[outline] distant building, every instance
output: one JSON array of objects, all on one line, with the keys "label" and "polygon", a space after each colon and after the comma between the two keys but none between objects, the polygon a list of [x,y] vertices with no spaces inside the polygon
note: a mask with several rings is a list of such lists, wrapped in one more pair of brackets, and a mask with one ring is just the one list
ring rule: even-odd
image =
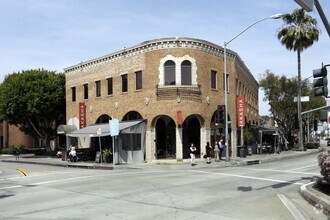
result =
[{"label": "distant building", "polygon": [[32,136],[24,134],[17,126],[8,124],[5,120],[0,125],[0,148],[7,148],[13,146],[23,145],[26,147],[34,147],[39,146],[39,141],[34,139]]},{"label": "distant building", "polygon": [[[145,155],[145,161],[153,161],[166,158],[179,161],[189,157],[189,149],[190,143],[194,143],[200,153],[204,153],[206,142],[212,143],[224,136],[222,129],[215,125],[215,120],[217,105],[224,105],[224,77],[223,47],[200,39],[184,38],[164,38],[144,42],[135,46],[123,49],[113,53],[76,64],[65,69],[66,81],[66,112],[67,124],[82,127],[99,123],[107,123],[109,119],[118,119],[124,121],[139,119],[147,119]],[[243,97],[244,106],[240,108],[241,123],[259,126],[258,92],[259,84],[236,52],[227,49],[228,108],[228,118],[231,123],[230,146],[233,156],[236,157],[237,147],[237,138],[240,134],[237,103],[238,97]],[[78,148],[91,148],[94,153],[98,150],[98,139],[90,137],[85,137],[79,139]],[[106,146],[111,146],[111,139],[109,140],[102,140]]]}]

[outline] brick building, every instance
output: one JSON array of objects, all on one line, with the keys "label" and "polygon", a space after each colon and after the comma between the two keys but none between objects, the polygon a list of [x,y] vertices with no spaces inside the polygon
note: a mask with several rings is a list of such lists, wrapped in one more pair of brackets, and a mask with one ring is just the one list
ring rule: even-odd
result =
[{"label": "brick building", "polygon": [[18,129],[20,128],[14,125],[11,125],[5,121],[4,121],[0,123],[0,148],[7,148],[13,146],[23,145],[28,148],[35,147],[39,146],[39,142],[36,139],[29,135],[24,134],[23,132]]},{"label": "brick building", "polygon": [[[147,119],[145,159],[149,162],[165,158],[171,158],[179,161],[189,157],[189,149],[190,143],[194,143],[201,154],[205,151],[204,147],[209,140],[212,144],[222,136],[221,130],[215,124],[215,117],[217,105],[224,104],[224,78],[223,47],[200,39],[184,38],[166,38],[147,41],[135,46],[123,49],[119,51],[65,68],[66,82],[66,116],[68,125],[84,126],[99,123],[103,123],[115,118],[121,121],[140,119]],[[236,52],[227,49],[228,109],[228,118],[231,122],[230,147],[234,158],[236,154],[238,141],[241,132],[237,125],[238,121],[238,114],[237,103],[238,97],[244,96],[243,116],[247,124],[255,125],[259,124],[258,103],[258,83]],[[92,147],[98,143],[87,137],[80,141],[80,147]],[[84,117],[79,117],[79,112],[83,108]]]}]

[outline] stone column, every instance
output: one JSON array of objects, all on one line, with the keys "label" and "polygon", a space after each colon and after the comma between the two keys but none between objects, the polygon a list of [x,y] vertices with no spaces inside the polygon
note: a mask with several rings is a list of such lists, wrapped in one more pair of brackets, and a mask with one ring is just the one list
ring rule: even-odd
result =
[{"label": "stone column", "polygon": [[211,135],[211,129],[209,128],[201,127],[200,132],[200,144],[201,150],[200,148],[201,155],[200,155],[202,159],[203,154],[206,154],[205,149],[206,143],[209,142],[211,146],[211,140],[210,142]]},{"label": "stone column", "polygon": [[176,128],[176,160],[178,161],[182,161],[183,159],[183,150],[182,145],[183,147],[182,132],[182,128]]},{"label": "stone column", "polygon": [[231,136],[231,150],[232,154],[231,158],[234,159],[238,158],[237,157],[237,129],[235,128],[236,129],[232,129]]}]

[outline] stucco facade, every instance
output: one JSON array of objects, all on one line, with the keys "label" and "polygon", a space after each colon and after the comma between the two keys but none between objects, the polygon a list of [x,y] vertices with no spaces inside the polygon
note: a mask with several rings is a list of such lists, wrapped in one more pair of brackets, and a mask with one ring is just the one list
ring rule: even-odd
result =
[{"label": "stucco facade", "polygon": [[[171,158],[179,161],[188,157],[189,144],[194,143],[198,148],[200,153],[204,153],[207,140],[212,143],[223,136],[214,122],[217,105],[224,105],[224,76],[223,47],[203,40],[187,38],[164,38],[144,42],[138,45],[128,48],[65,68],[66,82],[66,116],[68,120],[67,124],[77,123],[79,119],[79,103],[84,103],[86,125],[94,124],[100,121],[100,117],[105,115],[112,119],[127,120],[141,118],[147,120],[146,143],[146,160],[151,162],[163,158]],[[259,124],[258,104],[258,83],[239,56],[231,50],[227,50],[228,98],[228,117],[231,122],[230,146],[233,158],[236,156],[237,146],[237,138],[239,134],[237,127],[237,96],[245,96],[245,118],[247,123],[257,125]]]}]

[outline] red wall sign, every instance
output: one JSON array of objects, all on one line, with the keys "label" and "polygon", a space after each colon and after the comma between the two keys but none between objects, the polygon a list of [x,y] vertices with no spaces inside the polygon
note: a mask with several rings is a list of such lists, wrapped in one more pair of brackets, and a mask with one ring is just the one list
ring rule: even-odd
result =
[{"label": "red wall sign", "polygon": [[183,118],[182,113],[183,112],[179,111],[177,113],[177,122],[179,126],[181,126],[183,122]]},{"label": "red wall sign", "polygon": [[79,127],[82,128],[86,127],[86,107],[84,103],[83,102],[79,102]]},{"label": "red wall sign", "polygon": [[239,96],[237,99],[237,117],[238,127],[245,127],[245,97],[243,96]]}]

